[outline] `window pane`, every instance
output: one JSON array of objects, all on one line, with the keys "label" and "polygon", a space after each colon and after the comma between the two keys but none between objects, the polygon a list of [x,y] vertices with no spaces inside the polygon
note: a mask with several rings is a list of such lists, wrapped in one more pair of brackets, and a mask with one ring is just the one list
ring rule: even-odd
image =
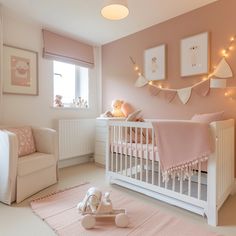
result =
[{"label": "window pane", "polygon": [[89,77],[88,79],[89,73],[89,69],[84,67],[77,67],[76,85],[76,97],[80,97],[88,102],[88,98],[89,82]]},{"label": "window pane", "polygon": [[54,62],[54,99],[56,95],[61,95],[62,97],[62,102],[64,106],[70,106],[82,108],[87,108],[88,106],[89,92],[89,69],[84,67],[81,67],[66,63],[55,61]]},{"label": "window pane", "polygon": [[54,61],[54,98],[56,94],[57,95],[62,95],[62,100],[64,104],[67,103],[72,103],[74,98],[75,98],[75,65]]}]

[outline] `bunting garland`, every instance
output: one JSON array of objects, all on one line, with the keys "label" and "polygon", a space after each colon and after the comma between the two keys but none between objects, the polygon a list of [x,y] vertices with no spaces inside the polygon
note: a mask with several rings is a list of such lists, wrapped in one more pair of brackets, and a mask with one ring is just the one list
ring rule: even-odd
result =
[{"label": "bunting garland", "polygon": [[151,85],[152,88],[150,88],[151,94],[155,96],[162,92],[165,94],[164,97],[168,102],[171,102],[175,97],[177,95],[182,103],[185,104],[188,102],[192,94],[192,91],[196,92],[198,95],[203,96],[207,96],[210,90],[210,79],[212,75],[212,73],[209,78],[204,79],[201,81],[197,83],[192,86],[187,87],[179,89],[173,89],[163,88],[159,86],[153,84],[153,82],[149,82],[148,84]]},{"label": "bunting garland", "polygon": [[153,83],[153,81],[149,81],[142,73],[136,63],[131,56],[130,59],[134,66],[134,70],[138,73],[138,78],[135,83],[136,88],[137,87],[142,87],[146,85],[150,85],[149,90],[151,94],[151,95],[156,96],[160,94],[161,92],[164,93],[164,98],[169,102],[173,101],[176,95],[178,95],[178,97],[183,104],[185,104],[190,100],[192,93],[192,91],[196,92],[198,95],[203,96],[207,96],[210,90],[210,80],[215,77],[223,79],[232,77],[233,75],[232,71],[229,65],[226,60],[227,59],[225,58],[229,56],[229,52],[233,50],[234,48],[233,44],[235,41],[236,36],[234,36],[230,38],[230,42],[228,47],[226,49],[222,50],[222,55],[223,57],[220,62],[211,74],[204,78],[199,82],[191,86],[178,89],[163,88],[161,85],[158,86]]}]

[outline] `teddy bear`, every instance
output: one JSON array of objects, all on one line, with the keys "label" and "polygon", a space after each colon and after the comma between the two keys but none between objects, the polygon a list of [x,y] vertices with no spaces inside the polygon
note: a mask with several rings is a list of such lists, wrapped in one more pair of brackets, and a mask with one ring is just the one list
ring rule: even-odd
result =
[{"label": "teddy bear", "polygon": [[56,107],[63,107],[62,98],[62,96],[60,95],[55,95],[55,99],[54,102]]},{"label": "teddy bear", "polygon": [[125,116],[121,109],[121,108],[124,103],[124,101],[120,100],[113,100],[111,106],[112,106],[112,110],[111,112],[114,118],[115,117],[123,117]]},{"label": "teddy bear", "polygon": [[134,110],[132,106],[128,103],[117,99],[118,100],[113,100],[111,105],[112,111],[108,110],[104,113],[99,116],[103,117],[128,117],[132,112],[133,114]]}]

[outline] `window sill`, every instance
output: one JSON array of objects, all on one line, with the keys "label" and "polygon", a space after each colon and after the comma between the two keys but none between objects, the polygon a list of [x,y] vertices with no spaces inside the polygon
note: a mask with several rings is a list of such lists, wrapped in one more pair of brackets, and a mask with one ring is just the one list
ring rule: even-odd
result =
[{"label": "window sill", "polygon": [[64,107],[59,107],[51,106],[52,109],[61,110],[78,110],[89,111],[90,109],[91,108],[87,108],[73,107],[66,106]]}]

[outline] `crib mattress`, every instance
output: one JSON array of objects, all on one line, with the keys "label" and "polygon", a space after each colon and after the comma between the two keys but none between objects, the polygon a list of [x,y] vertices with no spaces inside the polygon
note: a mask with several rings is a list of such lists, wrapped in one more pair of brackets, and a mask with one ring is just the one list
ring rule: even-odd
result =
[{"label": "crib mattress", "polygon": [[154,159],[155,161],[159,161],[158,150],[157,146],[153,146],[152,144],[128,143],[114,143],[110,145],[110,148],[111,152],[127,155],[135,157],[147,159],[152,160],[153,158],[153,153],[154,155]]},{"label": "crib mattress", "polygon": [[[116,153],[129,156],[146,159],[151,160],[153,160],[153,155],[154,157],[154,161],[159,161],[158,148],[157,146],[153,146],[152,144],[130,143],[122,143],[118,142],[120,143],[111,143],[110,147],[110,151],[113,153]],[[207,172],[207,161],[201,163],[201,170]]]}]

